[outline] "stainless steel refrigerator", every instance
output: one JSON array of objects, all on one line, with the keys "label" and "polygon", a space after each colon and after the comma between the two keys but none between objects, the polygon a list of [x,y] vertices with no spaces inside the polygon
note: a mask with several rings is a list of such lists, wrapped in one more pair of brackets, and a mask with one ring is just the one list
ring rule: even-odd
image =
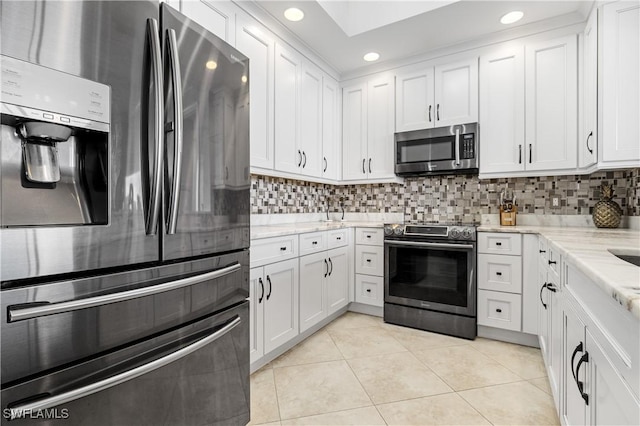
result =
[{"label": "stainless steel refrigerator", "polygon": [[2,423],[17,417],[11,424],[47,423],[80,424],[246,424],[249,419],[248,287],[249,265],[249,59],[164,3],[143,1],[1,1],[1,49],[0,268],[2,317],[0,350]]}]

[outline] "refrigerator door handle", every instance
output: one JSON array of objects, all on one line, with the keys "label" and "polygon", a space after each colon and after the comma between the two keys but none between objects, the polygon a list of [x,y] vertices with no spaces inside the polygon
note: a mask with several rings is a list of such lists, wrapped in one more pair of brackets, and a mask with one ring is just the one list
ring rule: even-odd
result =
[{"label": "refrigerator door handle", "polygon": [[157,231],[161,202],[162,170],[162,163],[164,148],[164,125],[162,64],[162,57],[159,38],[159,30],[157,20],[150,18],[147,21],[147,36],[149,41],[154,82],[154,104],[155,109],[154,114],[155,134],[154,153],[155,167],[153,173],[153,180],[151,183],[149,216],[146,225],[146,235],[155,235]]},{"label": "refrigerator door handle", "polygon": [[189,345],[169,354],[155,360],[132,369],[88,385],[83,386],[57,395],[34,400],[13,406],[9,405],[9,420],[13,420],[24,416],[25,414],[58,406],[110,388],[141,376],[179,360],[192,353],[208,345],[226,334],[236,327],[241,323],[240,317],[236,315],[234,319],[230,321],[224,326],[215,332]]},{"label": "refrigerator door handle", "polygon": [[150,296],[164,292],[190,286],[201,282],[220,278],[240,270],[241,266],[238,262],[230,266],[210,272],[165,283],[121,292],[107,294],[99,296],[56,303],[42,302],[38,302],[32,306],[18,305],[8,307],[8,323],[24,320],[89,308],[120,302],[137,298]]},{"label": "refrigerator door handle", "polygon": [[180,69],[175,29],[168,29],[166,33],[166,37],[168,49],[168,55],[174,98],[174,122],[173,128],[175,141],[174,148],[173,181],[169,201],[167,231],[168,234],[175,234],[177,225],[178,207],[180,191],[180,186],[182,163],[183,139],[183,116],[182,87]]}]

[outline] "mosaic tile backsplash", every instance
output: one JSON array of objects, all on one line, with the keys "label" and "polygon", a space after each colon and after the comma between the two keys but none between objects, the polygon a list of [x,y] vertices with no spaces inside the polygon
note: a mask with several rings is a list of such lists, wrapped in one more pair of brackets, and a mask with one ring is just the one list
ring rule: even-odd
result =
[{"label": "mosaic tile backsplash", "polygon": [[[513,189],[516,194],[519,214],[589,215],[600,196],[600,183],[612,184],[614,188],[614,199],[628,216],[640,216],[640,169],[601,172],[585,175],[495,179],[479,180],[477,176],[441,176],[408,178],[401,184],[330,185],[256,175],[251,175],[251,213],[256,214],[301,213],[323,213],[328,208],[333,212],[339,212],[342,204],[346,212],[373,212],[404,213],[405,222],[456,221],[480,221],[480,214],[497,214],[499,194],[506,187]],[[560,197],[560,207],[551,207],[552,197]]]}]

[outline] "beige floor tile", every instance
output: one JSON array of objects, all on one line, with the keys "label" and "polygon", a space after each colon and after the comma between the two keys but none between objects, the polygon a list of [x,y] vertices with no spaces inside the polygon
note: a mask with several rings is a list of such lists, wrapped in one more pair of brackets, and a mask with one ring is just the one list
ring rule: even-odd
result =
[{"label": "beige floor tile", "polygon": [[345,358],[348,359],[392,353],[403,352],[408,350],[380,327],[363,327],[365,328],[341,329],[336,329],[328,330],[336,345]]},{"label": "beige floor tile", "polygon": [[546,376],[546,371],[540,349],[519,345],[480,338],[472,343],[473,347],[509,369],[525,379],[541,378]]},{"label": "beige floor tile", "polygon": [[553,396],[552,391],[547,377],[541,377],[543,378],[531,379],[527,381],[532,384],[546,393]]},{"label": "beige floor tile", "polygon": [[263,368],[251,375],[250,383],[251,401],[251,420],[250,424],[254,425],[257,424],[267,423],[280,420],[273,370],[269,368]]},{"label": "beige floor tile", "polygon": [[454,393],[446,394],[386,404],[378,405],[377,408],[388,425],[487,425],[489,424],[478,412],[459,396]]},{"label": "beige floor tile", "polygon": [[416,357],[423,362],[450,386],[456,391],[517,381],[522,379],[508,369],[468,345],[439,348],[415,353]]},{"label": "beige floor tile", "polygon": [[402,353],[388,354],[371,357],[351,359],[347,361],[372,400],[376,404],[405,400],[445,393],[452,392],[451,388],[413,355],[409,352],[400,352]]},{"label": "beige floor tile", "polygon": [[371,401],[346,362],[346,360],[277,368],[273,369],[274,373],[281,419],[289,419],[373,405]]},{"label": "beige floor tile", "polygon": [[469,344],[469,340],[454,337],[436,333],[420,330],[384,323],[382,327],[393,337],[406,348],[410,351],[414,352],[426,350],[434,348]]},{"label": "beige floor tile", "polygon": [[343,359],[342,355],[327,332],[321,330],[316,333],[270,363],[273,368],[288,366],[330,361]]},{"label": "beige floor tile", "polygon": [[281,425],[316,425],[320,426],[329,425],[386,425],[385,421],[381,417],[376,408],[372,407],[368,407],[342,411],[288,420],[283,421]]},{"label": "beige floor tile", "polygon": [[519,424],[534,425],[554,425],[559,424],[552,397],[528,382],[520,382],[463,391],[458,394],[495,425],[515,425]]},{"label": "beige floor tile", "polygon": [[350,329],[377,326],[383,325],[383,319],[379,317],[351,312],[346,312],[346,313],[330,323],[323,330]]},{"label": "beige floor tile", "polygon": [[258,425],[254,425],[250,423],[249,425],[256,426],[281,426],[281,422],[279,421],[276,422],[264,423]]}]

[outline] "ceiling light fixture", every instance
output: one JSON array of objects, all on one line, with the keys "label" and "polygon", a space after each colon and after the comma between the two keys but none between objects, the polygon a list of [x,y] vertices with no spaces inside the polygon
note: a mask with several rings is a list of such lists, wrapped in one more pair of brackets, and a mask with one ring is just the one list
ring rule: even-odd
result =
[{"label": "ceiling light fixture", "polygon": [[290,21],[296,22],[302,20],[304,17],[304,12],[301,10],[297,8],[292,7],[285,10],[284,13],[285,18],[289,20]]},{"label": "ceiling light fixture", "polygon": [[363,56],[363,59],[368,62],[370,62],[378,60],[380,56],[377,52],[369,52]]},{"label": "ceiling light fixture", "polygon": [[508,13],[501,17],[500,22],[505,25],[514,23],[520,20],[524,15],[525,14],[521,11],[513,11]]}]

